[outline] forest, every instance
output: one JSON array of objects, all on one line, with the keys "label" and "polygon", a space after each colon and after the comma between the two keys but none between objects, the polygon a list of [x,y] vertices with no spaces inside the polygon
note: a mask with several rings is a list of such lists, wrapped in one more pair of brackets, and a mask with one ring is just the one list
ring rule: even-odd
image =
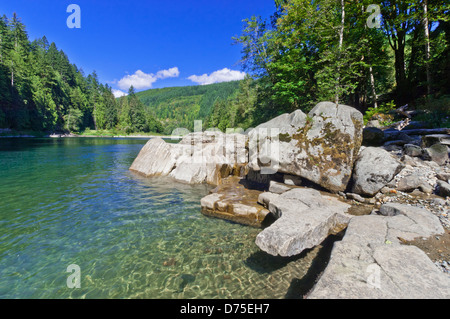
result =
[{"label": "forest", "polygon": [[[191,131],[194,129],[194,120],[205,120],[211,113],[216,101],[228,100],[235,96],[240,86],[240,81],[232,81],[205,85],[188,86],[178,87],[171,87],[159,89],[152,89],[136,93],[137,96],[143,103],[164,125],[164,130],[166,134],[170,134],[175,128],[185,128]],[[204,129],[208,128],[203,125]]]},{"label": "forest", "polygon": [[200,86],[154,89],[136,93],[131,86],[127,96],[116,99],[108,85],[100,83],[95,72],[86,76],[82,69],[70,63],[67,55],[44,37],[30,41],[25,26],[15,13],[10,19],[4,16],[0,19],[0,127],[16,130],[82,132],[86,130],[115,130],[127,133],[141,132],[170,133],[175,127],[193,128],[193,120],[203,120],[203,128],[217,127],[222,130],[238,127],[247,129],[280,114],[298,109],[307,111],[320,101],[330,101],[353,106],[367,114],[383,113],[407,104],[413,108],[422,110],[424,119],[432,121],[435,126],[450,126],[450,40],[449,1],[437,0],[385,1],[371,0],[276,0],[276,10],[268,20],[255,15],[244,20],[241,34],[229,39],[241,48],[241,66],[248,76],[240,81]]},{"label": "forest", "polygon": [[96,71],[86,76],[82,69],[70,63],[68,56],[53,43],[49,43],[45,36],[30,42],[25,26],[17,14],[13,14],[12,18],[7,18],[4,14],[0,21],[0,127],[19,131],[70,132],[78,133],[87,129],[98,130],[116,130],[127,133],[140,132],[162,132],[162,125],[142,103],[136,96],[132,86],[125,98],[115,99],[110,86],[99,83]]},{"label": "forest", "polygon": [[406,104],[423,112],[423,119],[432,121],[436,126],[450,126],[450,22],[449,1],[438,0],[388,1],[364,0],[276,0],[277,9],[269,20],[265,20],[257,15],[244,20],[242,35],[232,38],[242,49],[241,67],[251,76],[242,82],[238,94],[231,99],[216,101],[208,123],[217,127],[253,126],[282,113],[289,112],[299,108],[306,111],[321,101],[331,101],[354,106],[365,114],[385,113]]}]

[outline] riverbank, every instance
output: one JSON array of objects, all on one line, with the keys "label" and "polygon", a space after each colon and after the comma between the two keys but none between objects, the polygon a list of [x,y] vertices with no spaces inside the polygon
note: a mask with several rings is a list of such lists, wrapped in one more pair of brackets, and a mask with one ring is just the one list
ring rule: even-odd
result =
[{"label": "riverbank", "polygon": [[165,139],[180,139],[182,136],[177,136],[165,135],[158,133],[145,133],[125,134],[124,132],[100,131],[91,130],[76,134],[74,133],[59,132],[53,133],[37,131],[18,131],[10,129],[0,129],[0,138],[54,138],[77,137],[84,137],[95,138],[99,137],[114,138],[148,138],[159,137]]},{"label": "riverbank", "polygon": [[[348,106],[322,101],[306,115],[299,109],[290,114],[283,114],[258,126],[246,135],[204,132],[187,135],[176,145],[169,145],[156,137],[144,146],[129,169],[147,177],[167,175],[180,182],[195,184],[207,183],[218,187],[201,200],[202,214],[262,228],[254,239],[262,254],[280,258],[292,258],[317,247],[331,235],[342,236],[341,240],[334,243],[325,269],[309,292],[296,295],[303,298],[449,298],[450,279],[448,275],[448,220],[450,200],[449,130],[380,129],[363,125],[363,114]],[[352,214],[360,205],[364,205],[365,214]],[[239,181],[226,185],[229,179],[238,176]],[[252,183],[257,183],[260,193],[254,193]],[[270,223],[266,223],[266,217],[270,217]]]}]

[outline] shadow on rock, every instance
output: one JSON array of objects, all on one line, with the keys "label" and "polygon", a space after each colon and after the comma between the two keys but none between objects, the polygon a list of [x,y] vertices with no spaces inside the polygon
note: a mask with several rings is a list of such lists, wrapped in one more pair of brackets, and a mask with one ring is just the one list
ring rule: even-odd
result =
[{"label": "shadow on rock", "polygon": [[325,269],[330,259],[332,249],[335,242],[342,240],[342,234],[336,235],[330,235],[327,239],[322,242],[321,246],[322,246],[312,263],[306,274],[301,278],[293,278],[285,296],[286,299],[300,299],[304,298],[307,294],[314,286],[320,276]]}]

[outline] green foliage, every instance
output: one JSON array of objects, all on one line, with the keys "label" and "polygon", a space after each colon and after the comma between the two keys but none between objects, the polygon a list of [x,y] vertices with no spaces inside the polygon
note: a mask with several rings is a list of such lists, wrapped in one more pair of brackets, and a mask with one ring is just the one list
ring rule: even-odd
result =
[{"label": "green foliage", "polygon": [[127,103],[121,103],[115,99],[110,87],[99,83],[97,75],[95,71],[87,76],[76,65],[71,64],[67,56],[63,51],[58,49],[55,43],[49,43],[45,36],[30,43],[24,26],[18,17],[14,14],[11,20],[4,16],[0,20],[0,126],[18,130],[82,132],[87,129],[112,130],[123,126],[129,132],[150,131],[159,132],[163,130],[161,123],[148,113],[133,91],[127,99]]},{"label": "green foliage", "polygon": [[[147,112],[156,120],[164,123],[164,127],[163,131],[168,135],[176,128],[186,128],[192,131],[194,128],[194,120],[206,120],[212,114],[215,104],[220,100],[226,100],[235,94],[239,88],[240,82],[238,81],[219,83],[215,84],[181,87],[175,87],[159,89],[152,89],[136,93],[136,95],[144,105]],[[205,129],[205,122],[203,126]]]},{"label": "green foliage", "polygon": [[[377,108],[373,107],[369,107],[365,113],[363,118],[364,120],[364,124],[368,124],[366,123],[371,120],[375,115],[380,114],[385,114],[383,115],[389,114],[389,112],[394,110],[397,108],[395,103],[392,99],[392,101],[382,104],[378,107]],[[389,123],[384,123],[383,121],[379,124],[384,125],[388,124]]]},{"label": "green foliage", "polygon": [[450,127],[450,95],[445,95],[437,98],[435,97],[422,98],[417,100],[415,105],[416,109],[424,111],[416,117],[417,120],[429,123],[433,127]]},{"label": "green foliage", "polygon": [[[335,101],[351,105],[363,111],[378,102],[379,97],[392,96],[397,104],[402,105],[420,98],[430,87],[432,93],[449,94],[450,58],[449,45],[450,41],[449,4],[433,0],[425,1],[380,1],[366,0],[352,1],[320,0],[276,0],[277,10],[271,19],[271,24],[257,16],[244,20],[242,36],[232,38],[242,46],[242,67],[264,84],[265,88],[258,93],[256,115],[272,116],[282,112],[288,112],[298,108],[307,111],[318,102],[326,100]],[[382,18],[380,28],[369,27],[366,23],[372,13],[367,11],[370,4],[378,4],[381,9]],[[425,4],[428,4],[426,17],[429,23],[430,34],[431,56],[428,61],[425,56],[425,44],[427,40],[424,32]],[[428,65],[430,67],[431,81],[426,77]],[[381,112],[377,110],[370,108],[369,113]]]}]

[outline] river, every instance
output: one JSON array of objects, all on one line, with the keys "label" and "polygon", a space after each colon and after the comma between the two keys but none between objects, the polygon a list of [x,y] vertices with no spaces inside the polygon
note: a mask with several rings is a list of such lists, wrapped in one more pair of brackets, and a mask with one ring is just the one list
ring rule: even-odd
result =
[{"label": "river", "polygon": [[[200,199],[211,190],[207,185],[187,185],[175,182],[168,178],[145,178],[129,171],[129,167],[147,139],[108,138],[2,138],[0,145],[0,298],[253,298],[284,298],[299,297],[314,278],[310,271],[326,253],[319,247],[292,258],[273,257],[261,252],[253,241],[260,230],[226,221],[202,216],[200,209]],[[71,286],[67,279],[72,276],[79,276],[80,288]],[[69,265],[76,265],[79,271],[68,270]]]}]

